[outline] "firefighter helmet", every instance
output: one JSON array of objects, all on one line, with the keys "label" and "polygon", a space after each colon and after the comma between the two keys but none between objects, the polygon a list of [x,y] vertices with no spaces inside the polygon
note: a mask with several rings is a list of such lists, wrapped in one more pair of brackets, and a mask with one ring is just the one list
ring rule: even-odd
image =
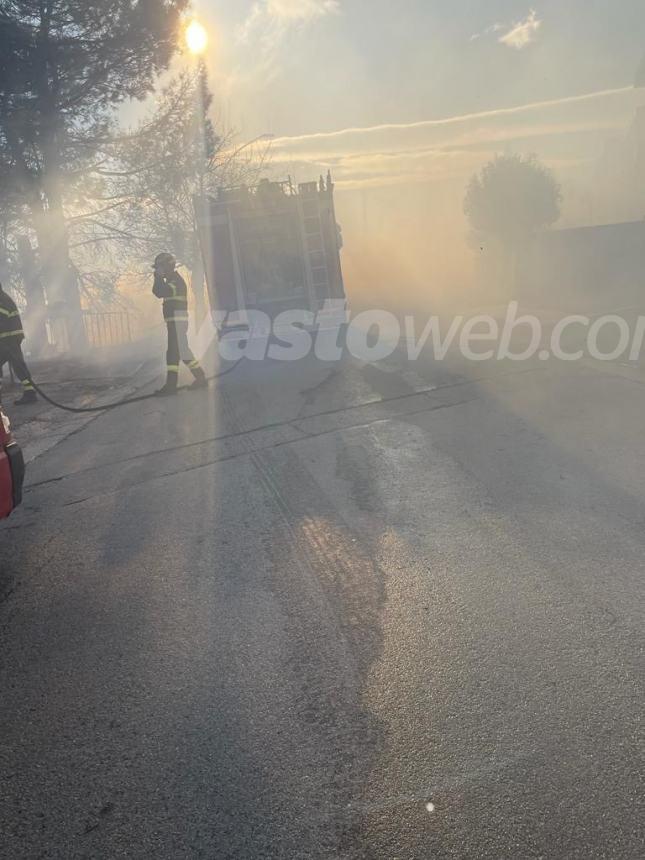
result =
[{"label": "firefighter helmet", "polygon": [[176,267],[176,259],[171,253],[163,252],[156,256],[153,266],[153,269],[169,268],[174,271]]}]

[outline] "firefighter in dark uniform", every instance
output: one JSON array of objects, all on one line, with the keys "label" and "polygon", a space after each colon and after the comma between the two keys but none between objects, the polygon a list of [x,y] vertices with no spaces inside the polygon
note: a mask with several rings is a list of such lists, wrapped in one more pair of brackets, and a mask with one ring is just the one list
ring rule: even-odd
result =
[{"label": "firefighter in dark uniform", "polygon": [[163,299],[163,312],[168,334],[167,363],[167,376],[165,385],[156,393],[160,396],[168,396],[176,393],[181,360],[188,367],[195,378],[191,388],[195,389],[207,387],[207,381],[203,370],[190,349],[188,342],[188,299],[186,282],[176,270],[176,260],[170,253],[161,253],[156,258],[153,266],[155,274],[154,278],[153,293],[157,298]]},{"label": "firefighter in dark uniform", "polygon": [[36,393],[30,380],[31,376],[23,356],[21,344],[24,339],[24,333],[19,312],[14,301],[4,290],[0,283],[0,369],[6,362],[10,365],[14,374],[20,381],[23,387],[23,393],[20,399],[15,401],[15,405],[23,405],[33,403],[37,401]]}]

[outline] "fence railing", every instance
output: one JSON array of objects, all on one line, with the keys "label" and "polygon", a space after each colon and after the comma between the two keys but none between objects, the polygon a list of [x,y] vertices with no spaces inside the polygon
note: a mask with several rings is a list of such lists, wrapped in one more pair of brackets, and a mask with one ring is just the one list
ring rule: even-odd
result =
[{"label": "fence railing", "polygon": [[132,315],[126,311],[84,311],[83,315],[86,335],[89,345],[96,347],[115,346],[132,342],[135,325]]}]

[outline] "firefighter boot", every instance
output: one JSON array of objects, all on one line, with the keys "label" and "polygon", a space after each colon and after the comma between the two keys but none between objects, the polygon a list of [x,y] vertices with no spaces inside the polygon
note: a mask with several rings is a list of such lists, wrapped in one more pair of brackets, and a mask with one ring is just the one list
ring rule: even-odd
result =
[{"label": "firefighter boot", "polygon": [[19,406],[33,404],[37,402],[37,395],[34,389],[26,389],[18,400],[14,401],[14,405]]},{"label": "firefighter boot", "polygon": [[173,369],[168,369],[166,381],[163,387],[155,392],[156,395],[161,397],[172,396],[177,393],[178,373]]},{"label": "firefighter boot", "polygon": [[156,396],[161,397],[165,397],[172,396],[177,394],[177,387],[176,383],[172,384],[167,381],[162,388],[158,389],[155,393]]},{"label": "firefighter boot", "polygon": [[208,387],[208,382],[205,375],[204,370],[199,366],[195,366],[197,367],[191,368],[191,370],[195,378],[193,383],[191,385],[191,390],[203,389]]}]

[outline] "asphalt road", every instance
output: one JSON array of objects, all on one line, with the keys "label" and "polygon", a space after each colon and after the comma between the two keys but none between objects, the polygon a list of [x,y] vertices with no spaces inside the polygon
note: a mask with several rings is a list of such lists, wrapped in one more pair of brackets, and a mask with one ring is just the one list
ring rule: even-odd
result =
[{"label": "asphalt road", "polygon": [[472,366],[467,373],[437,365],[402,367],[393,360],[377,365],[246,365],[212,392],[138,404],[100,417],[32,463],[23,511],[0,527],[0,857],[5,858],[169,858],[397,858],[640,858],[645,856],[643,785],[643,571],[645,567],[645,385],[635,370],[557,364]]}]

